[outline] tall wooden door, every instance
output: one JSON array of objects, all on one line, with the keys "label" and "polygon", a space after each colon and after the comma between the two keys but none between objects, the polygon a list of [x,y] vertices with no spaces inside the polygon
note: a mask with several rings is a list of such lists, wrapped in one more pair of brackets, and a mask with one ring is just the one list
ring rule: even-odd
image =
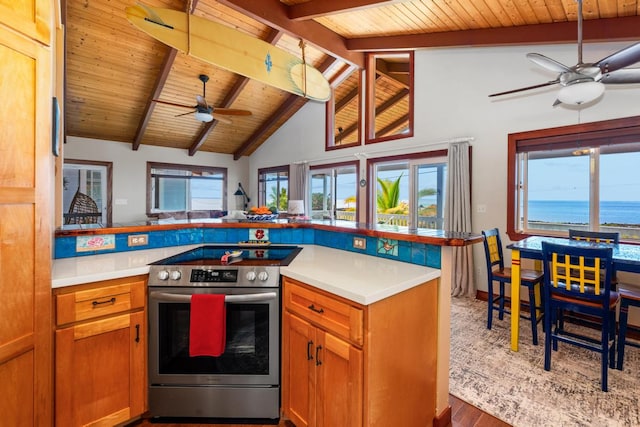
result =
[{"label": "tall wooden door", "polygon": [[50,204],[52,168],[51,143],[51,76],[50,21],[52,0],[14,0],[0,2],[0,293],[0,383],[3,387],[0,402],[0,424],[16,426],[48,426],[52,424],[52,403],[51,254],[51,221]]}]

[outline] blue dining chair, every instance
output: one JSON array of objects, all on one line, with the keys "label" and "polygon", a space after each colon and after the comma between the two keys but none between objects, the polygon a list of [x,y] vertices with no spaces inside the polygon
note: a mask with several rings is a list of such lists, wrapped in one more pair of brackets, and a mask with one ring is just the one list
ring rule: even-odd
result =
[{"label": "blue dining chair", "polygon": [[[559,341],[601,353],[601,389],[607,391],[608,368],[614,368],[615,363],[616,323],[615,325],[616,308],[619,301],[619,294],[611,289],[611,276],[613,268],[612,248],[581,247],[569,245],[562,245],[542,242],[542,250],[544,273],[544,289],[545,318],[544,322],[545,340],[545,356],[544,369],[549,371],[551,367],[551,350],[557,351]],[[601,328],[598,339],[573,328],[566,330],[567,323],[560,321],[561,313],[566,310],[584,314],[598,320]]]},{"label": "blue dining chair", "polygon": [[[493,311],[497,310],[499,320],[503,320],[505,313],[510,314],[510,310],[505,307],[506,298],[505,291],[505,286],[511,284],[512,271],[510,267],[505,267],[501,240],[498,228],[482,231],[483,236],[488,278],[488,300],[487,329],[492,329]],[[521,317],[530,321],[532,330],[532,341],[534,345],[538,345],[537,325],[543,317],[543,306],[541,302],[541,287],[543,280],[543,272],[529,269],[520,269],[521,285],[528,288],[529,302],[522,304],[530,310],[528,315],[521,310]],[[497,282],[499,287],[497,296],[494,292],[493,283]]]}]

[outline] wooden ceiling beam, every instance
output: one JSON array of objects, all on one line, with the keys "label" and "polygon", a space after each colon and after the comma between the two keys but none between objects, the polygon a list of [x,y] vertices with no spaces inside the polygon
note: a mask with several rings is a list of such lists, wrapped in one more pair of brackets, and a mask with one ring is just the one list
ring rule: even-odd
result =
[{"label": "wooden ceiling beam", "polygon": [[266,25],[284,32],[296,38],[300,38],[329,55],[361,68],[365,67],[364,53],[350,50],[346,47],[347,40],[315,21],[294,21],[288,18],[288,7],[278,0],[216,0],[221,4],[250,17]]},{"label": "wooden ceiling beam", "polygon": [[[136,131],[132,145],[132,150],[137,152],[156,105],[154,100],[159,98],[161,94],[174,62],[177,55],[177,50],[173,48],[169,48],[164,60],[150,96],[147,101],[143,114]],[[192,0],[190,12],[193,13],[197,5],[199,0]]]},{"label": "wooden ceiling beam", "polygon": [[[539,44],[577,43],[577,25],[575,21],[546,24],[528,25],[502,28],[444,32],[409,35],[369,37],[346,40],[347,49],[355,51],[379,51],[399,49],[411,49],[435,47],[486,46],[525,45]],[[640,16],[630,16],[626,17],[591,20],[585,20],[583,24],[583,40],[591,42],[620,41],[632,41],[638,39],[638,28],[640,28]]]},{"label": "wooden ceiling beam", "polygon": [[[263,137],[277,122],[290,113],[294,113],[304,106],[309,100],[293,94],[288,96],[278,109],[245,141],[239,149],[234,152],[234,160],[238,160],[238,159],[263,142],[260,141]],[[319,71],[323,72],[329,68],[337,60],[329,55],[318,68]],[[301,100],[304,102],[297,102]]]},{"label": "wooden ceiling beam", "polygon": [[[227,93],[221,105],[221,108],[230,108],[232,103],[235,101],[249,81],[250,79],[246,77],[239,76],[234,85]],[[205,142],[212,130],[214,129],[218,122],[217,120],[213,120],[212,122],[206,123],[202,130],[197,136],[189,149],[189,156],[193,156],[201,147]],[[275,29],[271,29],[271,32],[265,40],[267,42],[274,45],[279,41],[283,34],[282,32]]]},{"label": "wooden ceiling beam", "polygon": [[376,137],[383,137],[390,133],[393,130],[397,128],[405,122],[409,123],[408,122],[409,118],[409,114],[404,114],[406,115],[401,116],[383,128],[376,132]]},{"label": "wooden ceiling beam", "polygon": [[141,119],[137,128],[132,145],[132,150],[137,151],[140,145],[154,110],[156,104],[153,100],[159,98],[175,60],[177,54],[177,50],[173,48],[170,48],[165,57],[151,94],[148,99]]},{"label": "wooden ceiling beam", "polygon": [[293,20],[307,20],[326,15],[351,11],[361,10],[372,7],[378,7],[400,2],[404,0],[314,0],[289,6],[288,7],[288,17]]}]

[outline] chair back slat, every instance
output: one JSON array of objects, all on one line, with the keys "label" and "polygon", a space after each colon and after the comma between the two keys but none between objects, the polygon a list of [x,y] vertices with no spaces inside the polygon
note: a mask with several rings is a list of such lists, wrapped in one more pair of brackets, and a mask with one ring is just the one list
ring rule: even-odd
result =
[{"label": "chair back slat", "polygon": [[612,248],[577,247],[568,245],[560,245],[543,242],[542,246],[543,254],[543,266],[545,270],[545,286],[563,295],[600,301],[604,304],[608,304],[611,285],[611,276],[613,267],[612,256]]},{"label": "chair back slat", "polygon": [[598,243],[617,244],[619,243],[619,232],[601,232],[589,231],[581,230],[569,229],[569,238],[573,240],[592,242]]},{"label": "chair back slat", "polygon": [[574,283],[578,284],[580,293],[584,294],[590,291],[594,294],[599,296],[601,289],[601,275],[600,277],[601,267],[600,258],[593,259],[592,265],[587,265],[584,256],[573,257],[567,254],[559,257],[559,254],[554,252],[551,259],[552,281],[551,285],[557,288],[562,284],[567,291],[571,291]]},{"label": "chair back slat", "polygon": [[504,269],[504,262],[502,250],[502,245],[498,228],[481,231],[484,238],[485,259],[486,257],[487,267],[491,270],[494,266],[498,265],[500,269]]}]

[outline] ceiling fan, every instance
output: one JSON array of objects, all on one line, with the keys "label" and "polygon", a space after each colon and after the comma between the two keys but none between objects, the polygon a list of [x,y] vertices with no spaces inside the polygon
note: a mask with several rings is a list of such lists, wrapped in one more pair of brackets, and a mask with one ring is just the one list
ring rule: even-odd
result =
[{"label": "ceiling fan", "polygon": [[559,73],[556,79],[544,83],[489,95],[489,97],[500,96],[556,84],[560,84],[562,87],[553,106],[563,103],[577,105],[593,101],[601,96],[604,91],[604,84],[629,84],[640,83],[640,68],[625,69],[623,68],[640,61],[640,42],[634,44],[624,48],[594,63],[582,63],[582,56],[582,0],[576,0],[578,4],[578,63],[571,67],[565,65],[539,53],[527,53],[527,58],[539,66],[548,70]]},{"label": "ceiling fan", "polygon": [[194,113],[194,117],[201,122],[210,122],[214,119],[223,123],[232,124],[232,121],[223,116],[247,116],[252,114],[250,111],[237,109],[223,108],[216,108],[208,105],[205,98],[206,96],[206,84],[210,78],[206,75],[202,74],[199,77],[203,84],[203,92],[202,96],[198,95],[196,96],[197,104],[193,106],[175,103],[154,99],[153,101],[158,103],[185,108],[193,109],[193,111],[177,115],[176,117],[182,116]]}]

